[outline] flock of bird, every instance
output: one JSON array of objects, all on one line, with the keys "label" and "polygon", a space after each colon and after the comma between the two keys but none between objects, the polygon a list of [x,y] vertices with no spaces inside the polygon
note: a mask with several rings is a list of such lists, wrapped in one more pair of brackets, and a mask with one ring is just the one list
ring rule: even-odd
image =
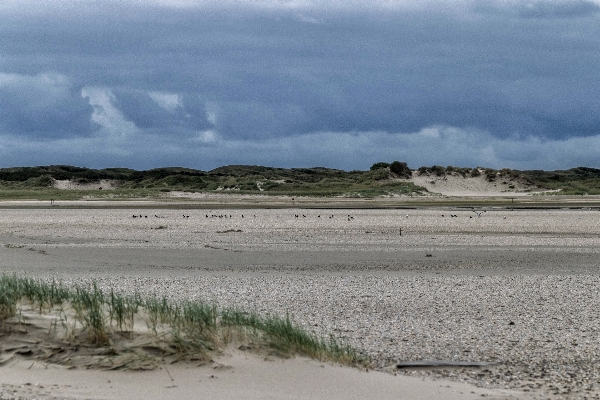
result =
[{"label": "flock of bird", "polygon": [[[482,210],[484,211],[472,211],[478,216],[476,217],[481,217],[484,212],[485,214],[486,210]],[[456,214],[450,214],[449,216],[455,218],[459,216]],[[469,215],[469,218],[473,218],[473,215]],[[443,214],[440,216],[444,217],[447,215]],[[506,219],[506,217],[503,218]]]},{"label": "flock of bird", "polygon": [[[235,217],[230,214],[205,214],[205,218],[210,219],[216,218],[219,219],[231,219]],[[133,214],[131,218],[148,218],[148,215],[137,214]],[[307,218],[306,214],[294,214],[295,218],[297,219],[301,217],[303,218]],[[354,216],[353,217],[349,213],[346,217],[348,221],[354,220]],[[183,214],[182,217],[185,218],[190,218],[190,215]],[[157,218],[165,218],[164,216],[160,216],[155,214],[154,217]],[[333,213],[326,218],[333,219],[334,217]],[[241,218],[245,218],[244,214],[241,214]],[[316,218],[321,218],[320,213]],[[256,218],[255,213],[251,217]]]},{"label": "flock of bird", "polygon": [[[308,217],[304,214],[294,214],[295,218],[299,218],[301,215],[303,219]],[[349,214],[347,216],[348,221],[350,221],[354,219],[354,217]],[[333,219],[334,217],[334,215],[332,214],[326,217],[329,219]],[[317,218],[321,218],[321,214],[317,215]]]},{"label": "flock of bird", "polygon": [[[235,217],[230,214],[205,214],[205,218],[210,219],[232,219]],[[457,218],[460,216],[457,214],[441,214],[441,217],[446,217]],[[137,214],[133,214],[131,218],[148,218],[148,215]],[[474,210],[472,211],[479,219],[486,210],[481,211],[477,211]],[[294,214],[295,219],[307,218],[307,214]],[[349,221],[354,220],[354,216],[349,214],[344,217]],[[335,215],[330,213],[329,215],[323,216],[329,219],[334,219]],[[182,218],[190,218],[190,215],[182,214]],[[157,218],[165,218],[164,216],[160,216],[155,214],[154,217]],[[240,214],[241,218],[245,218],[245,214]],[[256,214],[252,214],[252,218],[257,218]],[[317,214],[317,218],[321,218],[321,214]],[[404,217],[409,218],[408,213]],[[473,218],[473,215],[469,215],[469,218]],[[506,216],[503,216],[503,219],[506,219]]]}]

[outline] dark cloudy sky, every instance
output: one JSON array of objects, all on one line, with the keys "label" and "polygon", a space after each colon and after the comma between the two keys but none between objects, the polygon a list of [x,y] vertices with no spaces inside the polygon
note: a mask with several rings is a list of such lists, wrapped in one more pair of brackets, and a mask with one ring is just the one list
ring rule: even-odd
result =
[{"label": "dark cloudy sky", "polygon": [[565,169],[578,166],[600,167],[600,0],[485,1],[289,0],[1,0],[0,5],[0,167],[63,164],[99,168],[119,166],[140,169],[168,166],[182,166],[207,170],[232,163],[285,167],[321,166],[344,169],[368,169],[374,162],[400,160],[415,168],[424,165],[506,167],[518,169]]}]

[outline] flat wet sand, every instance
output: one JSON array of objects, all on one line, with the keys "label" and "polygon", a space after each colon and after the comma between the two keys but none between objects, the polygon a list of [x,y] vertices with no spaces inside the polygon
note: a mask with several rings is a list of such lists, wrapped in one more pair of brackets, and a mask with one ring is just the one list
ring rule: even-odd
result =
[{"label": "flat wet sand", "polygon": [[541,397],[598,396],[600,371],[595,362],[600,358],[598,310],[600,306],[597,286],[600,282],[600,211],[587,209],[531,210],[489,209],[463,210],[436,208],[402,210],[276,209],[173,209],[169,208],[55,209],[3,209],[0,213],[0,270],[59,279],[68,284],[96,280],[104,287],[112,286],[126,293],[145,292],[176,298],[196,298],[286,316],[322,335],[334,334],[374,358],[378,369],[391,371],[399,360],[492,361],[498,365],[482,369],[460,368],[424,369],[396,371],[412,375],[442,377],[469,382],[489,388],[511,388]]},{"label": "flat wet sand", "polygon": [[256,209],[242,210],[98,209],[68,209],[20,210],[0,211],[0,241],[4,247],[0,265],[4,270],[21,269],[26,259],[28,273],[96,273],[109,275],[139,273],[162,275],[177,274],[279,272],[307,271],[315,274],[342,273],[448,273],[452,274],[559,273],[596,274],[600,250],[600,212],[581,210],[520,210],[461,211],[440,209],[412,210],[309,210],[304,209],[266,210]]}]

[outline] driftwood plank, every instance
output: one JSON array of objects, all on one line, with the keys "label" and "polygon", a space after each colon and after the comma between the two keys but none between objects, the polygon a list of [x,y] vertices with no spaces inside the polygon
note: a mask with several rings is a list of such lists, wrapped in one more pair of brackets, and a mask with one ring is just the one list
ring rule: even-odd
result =
[{"label": "driftwood plank", "polygon": [[477,368],[490,366],[500,364],[496,362],[479,362],[449,361],[407,361],[397,363],[396,366],[398,369],[411,368],[433,368],[456,367],[473,367]]}]

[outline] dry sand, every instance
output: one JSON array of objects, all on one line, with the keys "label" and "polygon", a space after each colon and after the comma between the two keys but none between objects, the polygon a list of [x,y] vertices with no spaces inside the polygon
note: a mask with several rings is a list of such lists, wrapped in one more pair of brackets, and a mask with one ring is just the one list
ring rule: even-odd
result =
[{"label": "dry sand", "polygon": [[494,399],[519,398],[519,394],[508,390],[488,390],[450,381],[425,379],[374,372],[366,372],[300,358],[288,360],[266,359],[239,351],[231,351],[214,365],[200,366],[182,364],[163,366],[155,370],[141,372],[121,371],[69,370],[53,365],[48,366],[23,362],[2,368],[0,396],[4,399],[140,399],[197,399],[201,398],[224,399],[370,399],[376,400],[417,399],[472,399],[485,397]]},{"label": "dry sand", "polygon": [[491,181],[486,178],[483,170],[479,170],[482,174],[476,177],[464,176],[457,173],[440,176],[431,173],[422,175],[414,171],[410,180],[413,184],[426,188],[429,192],[440,194],[444,196],[492,197],[521,197],[548,192],[519,178],[503,178],[499,177]]},{"label": "dry sand", "polygon": [[[211,360],[193,357],[187,360],[157,362],[153,357],[140,357],[130,350],[149,349],[151,341],[142,346],[144,328],[137,328],[137,346],[131,346],[128,351],[108,356],[105,350],[74,339],[61,340],[63,324],[52,321],[67,319],[63,313],[46,312],[41,314],[26,304],[21,307],[18,317],[8,319],[3,327],[0,343],[0,398],[5,399],[156,399],[167,398],[190,399],[204,398],[291,399],[424,399],[439,398],[460,399],[487,396],[494,398],[513,398],[519,393],[509,390],[493,390],[475,387],[468,384],[395,375],[362,369],[350,368],[300,357],[288,358],[271,353],[266,349],[257,350],[231,342],[224,350],[214,354]],[[111,344],[112,349],[120,347],[118,336]]]},{"label": "dry sand", "polygon": [[[363,372],[302,359],[265,361],[258,356],[231,348],[213,364],[197,367],[181,364],[161,370],[139,372],[67,370],[60,366],[42,364],[17,355],[1,368],[2,398],[196,398],[204,395],[216,398],[473,398],[485,395],[494,398],[598,397],[599,322],[597,317],[600,256],[600,212],[596,209],[558,210],[460,209],[443,207],[405,210],[271,209],[223,209],[149,208],[146,202],[138,208],[94,209],[55,207],[43,209],[8,208],[0,210],[0,271],[56,278],[70,285],[95,279],[104,287],[112,286],[126,293],[141,291],[177,298],[195,298],[281,315],[288,313],[299,323],[319,334],[333,333],[372,357],[379,371]],[[396,362],[418,360],[498,362],[497,367],[473,368],[394,369]]]},{"label": "dry sand", "polygon": [[519,398],[521,393],[509,390],[486,389],[463,383],[419,378],[346,367],[299,357],[286,358],[232,344],[208,361],[186,361],[155,363],[127,352],[120,356],[108,356],[96,347],[83,345],[75,340],[61,346],[61,341],[56,340],[56,325],[52,325],[53,313],[39,315],[25,306],[19,318],[10,318],[1,339],[0,373],[0,399],[161,399],[165,398],[190,399],[204,398],[227,399],[422,399],[442,398],[446,399],[505,398]]}]

